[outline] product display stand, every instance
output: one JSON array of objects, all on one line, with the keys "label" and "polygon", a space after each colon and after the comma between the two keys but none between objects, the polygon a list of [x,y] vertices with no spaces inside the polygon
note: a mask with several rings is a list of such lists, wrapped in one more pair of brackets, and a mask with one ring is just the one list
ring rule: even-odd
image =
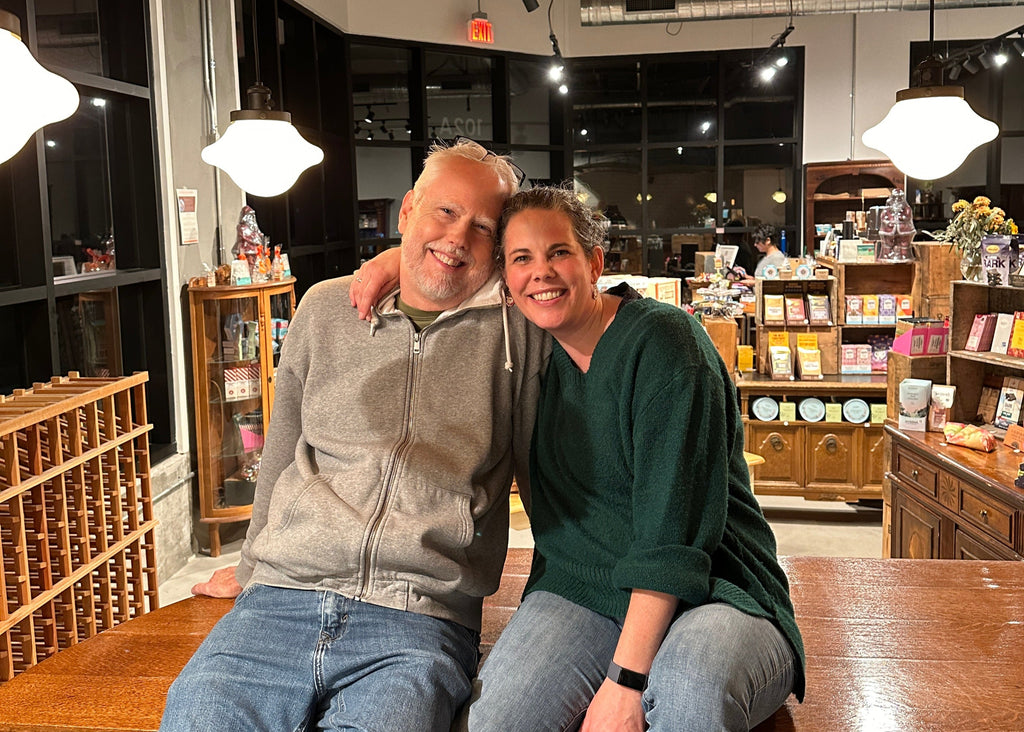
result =
[{"label": "product display stand", "polygon": [[0,543],[3,561],[0,576],[0,681],[6,681],[57,652],[158,607],[154,529],[151,498],[149,440],[145,394],[146,372],[119,378],[83,378],[74,372],[0,399]]},{"label": "product display stand", "polygon": [[247,521],[251,516],[251,505],[264,439],[270,420],[274,391],[274,377],[283,341],[295,307],[294,277],[283,280],[242,286],[193,286],[189,288],[192,334],[196,444],[199,480],[200,520],[209,526],[211,556],[216,557],[221,553],[220,524]]}]

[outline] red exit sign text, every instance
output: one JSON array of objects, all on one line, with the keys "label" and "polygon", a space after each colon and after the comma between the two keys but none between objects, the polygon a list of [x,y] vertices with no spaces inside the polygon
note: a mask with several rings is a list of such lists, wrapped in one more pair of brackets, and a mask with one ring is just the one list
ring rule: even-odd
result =
[{"label": "red exit sign text", "polygon": [[493,26],[487,19],[481,18],[474,18],[469,21],[469,30],[468,37],[470,42],[493,44],[494,40]]}]

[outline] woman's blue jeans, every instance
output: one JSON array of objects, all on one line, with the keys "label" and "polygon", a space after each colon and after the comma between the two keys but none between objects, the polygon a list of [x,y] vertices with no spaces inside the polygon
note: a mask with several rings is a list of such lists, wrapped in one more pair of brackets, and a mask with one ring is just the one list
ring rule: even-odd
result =
[{"label": "woman's blue jeans", "polygon": [[[674,620],[655,659],[642,700],[650,732],[687,731],[748,730],[777,711],[791,692],[794,679],[794,653],[780,631],[767,619],[750,616],[726,604],[714,603],[683,612]],[[534,591],[523,600],[486,660],[474,689],[474,698],[467,715],[469,732],[549,731],[575,730],[582,722],[591,699],[603,681],[621,631],[621,622],[602,616],[551,593]]]},{"label": "woman's blue jeans", "polygon": [[161,728],[171,732],[186,730],[229,732],[283,732],[312,729],[363,730],[377,732],[448,730],[453,716],[468,697],[478,658],[479,634],[456,623],[350,600],[333,592],[285,589],[253,584],[239,596],[232,610],[217,624],[170,688]]}]

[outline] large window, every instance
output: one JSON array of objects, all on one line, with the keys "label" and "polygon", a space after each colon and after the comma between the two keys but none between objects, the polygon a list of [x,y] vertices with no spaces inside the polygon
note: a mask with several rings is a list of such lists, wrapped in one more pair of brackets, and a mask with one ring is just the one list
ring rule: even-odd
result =
[{"label": "large window", "polygon": [[[943,228],[952,216],[951,205],[959,198],[971,199],[984,194],[1018,220],[1024,218],[1024,148],[1024,107],[1021,103],[1021,90],[1024,86],[1024,59],[1020,54],[1010,52],[1004,66],[993,64],[987,69],[976,61],[976,73],[962,70],[956,80],[945,83],[963,86],[965,99],[978,114],[996,123],[1001,131],[996,139],[974,150],[957,170],[935,181],[908,180],[908,194],[914,206],[918,229]],[[926,42],[911,43],[911,73],[929,54],[930,44]],[[942,42],[942,55],[975,46],[985,39]]]},{"label": "large window", "polygon": [[44,66],[74,82],[82,100],[76,114],[37,133],[15,157],[0,165],[0,256],[12,266],[0,267],[0,317],[7,326],[0,377],[0,394],[74,370],[85,376],[115,376],[145,370],[149,372],[148,402],[154,444],[170,451],[173,438],[167,309],[161,243],[150,87],[147,4],[141,0],[83,0],[71,4],[57,0],[38,0],[28,4],[0,0],[0,7],[19,16],[27,44]]},{"label": "large window", "polygon": [[749,235],[760,224],[769,223],[788,232],[791,254],[796,250],[798,208],[794,188],[800,166],[803,60],[802,48],[786,48],[789,63],[767,81],[751,63],[758,51],[679,54],[663,56],[574,59],[570,62],[574,181],[579,194],[611,219],[608,266],[614,271],[650,274],[679,273],[681,265],[693,262],[692,250],[711,247],[715,241],[741,244],[740,263],[752,268],[755,255]]}]

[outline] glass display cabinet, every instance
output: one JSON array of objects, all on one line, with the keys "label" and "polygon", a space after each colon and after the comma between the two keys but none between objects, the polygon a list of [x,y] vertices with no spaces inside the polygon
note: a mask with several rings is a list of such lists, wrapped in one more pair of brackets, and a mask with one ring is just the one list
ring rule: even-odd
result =
[{"label": "glass display cabinet", "polygon": [[283,342],[295,308],[294,277],[283,280],[242,286],[189,286],[194,384],[194,404],[201,521],[209,525],[211,557],[220,556],[220,524],[249,520],[265,434],[269,424],[274,394],[274,378]]}]

